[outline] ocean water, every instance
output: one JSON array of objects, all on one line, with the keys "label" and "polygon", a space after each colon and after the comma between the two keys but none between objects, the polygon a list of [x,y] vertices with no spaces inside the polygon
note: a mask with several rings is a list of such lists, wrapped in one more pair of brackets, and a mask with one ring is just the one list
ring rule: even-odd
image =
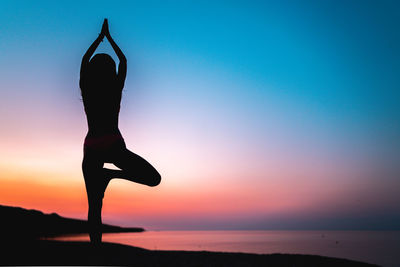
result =
[{"label": "ocean water", "polygon": [[[400,266],[400,231],[147,231],[142,233],[133,233],[103,234],[103,241],[125,244],[155,250],[202,250],[213,251],[259,253],[265,254],[276,253],[307,254],[343,258],[371,263],[389,267]],[[66,236],[55,238],[59,240],[89,241],[88,235],[77,235],[75,236]]]}]

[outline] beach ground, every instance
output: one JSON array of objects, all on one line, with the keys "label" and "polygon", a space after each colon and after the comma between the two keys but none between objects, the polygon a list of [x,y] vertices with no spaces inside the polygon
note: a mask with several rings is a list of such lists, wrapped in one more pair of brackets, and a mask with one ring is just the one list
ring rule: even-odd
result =
[{"label": "beach ground", "polygon": [[9,241],[1,246],[1,252],[0,265],[93,265],[102,266],[106,265],[110,266],[280,266],[284,267],[315,266],[377,266],[360,262],[312,255],[278,254],[259,254],[237,253],[208,252],[204,251],[168,251],[148,250],[136,247],[112,243],[104,243],[99,247],[93,247],[87,242],[71,242],[40,240],[33,240],[29,241]]}]

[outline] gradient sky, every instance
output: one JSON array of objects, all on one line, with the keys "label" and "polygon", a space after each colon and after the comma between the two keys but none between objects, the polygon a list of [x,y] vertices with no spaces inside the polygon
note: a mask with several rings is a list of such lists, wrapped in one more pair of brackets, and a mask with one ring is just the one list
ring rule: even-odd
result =
[{"label": "gradient sky", "polygon": [[[100,31],[103,18],[108,17],[111,34],[127,56],[128,68],[120,116],[120,128],[128,147],[151,162],[161,173],[163,180],[159,187],[151,188],[121,180],[113,180],[106,193],[103,212],[104,222],[129,226],[142,226],[148,229],[400,229],[400,4],[395,1],[86,1],[2,1],[0,9],[0,203],[85,219],[87,207],[83,177],[81,172],[82,146],[87,129],[78,83],[81,57]],[[98,51],[111,53],[109,43],[103,42]]]}]

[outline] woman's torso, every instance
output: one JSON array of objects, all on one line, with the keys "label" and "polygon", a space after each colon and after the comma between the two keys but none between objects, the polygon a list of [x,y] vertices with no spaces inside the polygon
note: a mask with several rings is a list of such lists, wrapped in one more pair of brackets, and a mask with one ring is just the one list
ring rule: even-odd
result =
[{"label": "woman's torso", "polygon": [[119,133],[118,126],[118,122],[122,92],[122,88],[115,82],[109,82],[100,80],[91,81],[84,80],[80,83],[83,102],[87,119],[88,127],[88,136],[99,136],[108,134]]}]

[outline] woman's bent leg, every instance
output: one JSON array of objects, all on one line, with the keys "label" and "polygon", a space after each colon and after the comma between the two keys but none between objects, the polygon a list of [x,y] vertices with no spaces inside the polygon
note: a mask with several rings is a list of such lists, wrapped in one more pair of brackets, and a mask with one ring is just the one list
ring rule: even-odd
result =
[{"label": "woman's bent leg", "polygon": [[112,174],[112,178],[121,178],[129,180],[138,183],[150,186],[156,186],[160,183],[161,179],[160,175],[157,171],[151,164],[141,157],[125,148],[120,151],[114,155],[112,163],[122,170],[120,171],[116,171]]}]

